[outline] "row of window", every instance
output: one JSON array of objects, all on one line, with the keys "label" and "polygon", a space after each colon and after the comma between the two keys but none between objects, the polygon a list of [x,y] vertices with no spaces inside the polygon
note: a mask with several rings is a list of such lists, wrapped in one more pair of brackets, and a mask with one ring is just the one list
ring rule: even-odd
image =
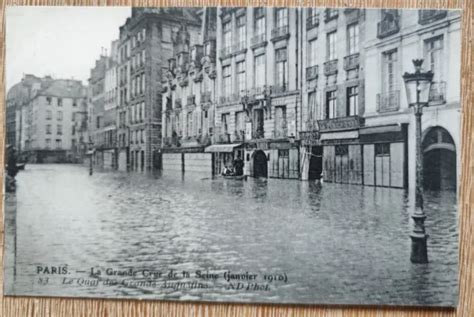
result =
[{"label": "row of window", "polygon": [[[236,26],[235,33],[233,33],[232,21],[225,21],[222,26],[223,30],[222,34],[223,46],[224,48],[228,48],[232,46],[233,40],[233,36],[236,36],[236,43],[243,43],[246,39],[246,16],[245,12],[241,15],[236,17]],[[261,36],[265,34],[266,28],[266,24],[264,8],[254,8],[254,28],[253,30],[254,36]],[[275,28],[283,28],[288,26],[288,8],[275,8]]]},{"label": "row of window", "polygon": [[[346,38],[347,55],[355,54],[359,52],[359,25],[357,22],[351,24],[347,26],[346,34],[347,40]],[[338,58],[337,53],[337,30],[330,32],[326,34],[326,61],[334,60]],[[307,50],[308,62],[308,66],[313,66],[317,65],[318,59],[318,54],[317,39],[313,39],[308,42]]]},{"label": "row of window", "polygon": [[[54,105],[54,104],[59,107],[62,107],[63,105],[63,99],[58,97],[45,96],[46,104],[49,105]],[[78,100],[74,99],[73,100],[72,106],[75,107],[78,105]]]},{"label": "row of window", "polygon": [[131,96],[132,98],[136,96],[136,95],[143,94],[145,91],[145,84],[146,86],[145,79],[145,73],[142,73],[136,76],[137,77],[132,78],[131,83]]},{"label": "row of window", "polygon": [[[375,156],[390,156],[390,143],[375,143],[374,146]],[[335,148],[335,155],[338,156],[348,156],[349,152],[349,145],[345,144],[341,144],[343,145],[336,145]]]},{"label": "row of window", "polygon": [[[223,96],[230,96],[234,90],[240,95],[245,95],[247,87],[246,82],[246,65],[245,60],[240,62],[236,63],[236,73],[235,90],[232,88],[232,74],[231,65],[225,66],[223,67],[222,76],[222,92]],[[275,50],[275,86],[284,91],[288,89],[288,74],[287,47]],[[255,74],[253,83],[255,88],[263,88],[266,84],[266,61],[265,54],[261,54],[254,57],[254,64]]]},{"label": "row of window", "polygon": [[[200,134],[204,131],[206,131],[209,126],[209,122],[208,120],[211,116],[210,117],[208,110],[203,110],[198,117],[198,113],[191,111],[185,114],[185,131],[187,136],[195,135]],[[175,114],[174,116],[167,118],[167,126],[172,127],[168,132],[174,131],[174,132],[182,130],[182,125],[179,114]]]},{"label": "row of window", "polygon": [[[56,117],[58,121],[62,121],[63,119],[63,112],[61,111],[57,111],[56,113]],[[46,113],[46,120],[51,120],[52,118],[52,112],[51,110],[47,110]],[[74,122],[75,121],[75,117],[76,113],[72,113],[71,120],[72,121]]]},{"label": "row of window", "polygon": [[133,144],[142,144],[145,142],[146,132],[144,129],[140,129],[142,130],[138,130],[130,131],[131,135],[130,136],[130,143]]},{"label": "row of window", "polygon": [[141,42],[145,41],[146,37],[146,30],[144,27],[143,29],[133,36],[132,37],[131,41],[132,47],[133,48],[139,45],[140,45]]},{"label": "row of window", "polygon": [[[397,49],[392,49],[382,54],[382,93],[388,96],[391,93],[399,89],[401,79],[398,51]],[[425,58],[424,69],[432,71],[434,75],[433,80],[434,83],[439,83],[443,77],[443,36],[436,36],[436,37],[428,39],[424,41],[424,54]]]},{"label": "row of window", "polygon": [[108,104],[114,104],[116,100],[117,88],[111,90],[106,92],[105,97],[105,103]]},{"label": "row of window", "polygon": [[[61,149],[62,147],[62,141],[63,140],[59,139],[54,140],[56,141],[56,147],[57,149]],[[45,138],[45,146],[47,149],[51,148],[51,139],[47,138],[46,140]]]},{"label": "row of window", "polygon": [[[57,135],[62,135],[63,133],[63,126],[60,124],[58,124],[56,129]],[[52,126],[51,124],[47,124],[46,127],[46,134],[52,134]]]},{"label": "row of window", "polygon": [[145,52],[147,51],[143,50],[142,51],[136,54],[131,57],[131,69],[132,71],[136,68],[143,66],[145,63],[146,57]]},{"label": "row of window", "polygon": [[142,122],[144,121],[145,113],[145,103],[143,102],[138,104],[133,105],[130,107],[129,116],[129,122],[132,123],[137,123]]},{"label": "row of window", "polygon": [[[355,116],[359,115],[359,86],[351,86],[346,88],[345,103],[345,109],[338,109],[338,90],[327,91],[325,97],[325,108],[324,119],[331,119],[339,117],[350,116]],[[313,121],[319,119],[318,110],[317,91],[313,91],[308,94],[308,115],[309,119]]]}]

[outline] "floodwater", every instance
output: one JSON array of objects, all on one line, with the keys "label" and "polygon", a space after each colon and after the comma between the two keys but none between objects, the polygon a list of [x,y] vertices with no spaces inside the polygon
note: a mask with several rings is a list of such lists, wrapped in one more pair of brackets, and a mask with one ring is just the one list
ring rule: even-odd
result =
[{"label": "floodwater", "polygon": [[[157,299],[291,303],[421,305],[451,306],[457,304],[458,280],[458,216],[455,192],[425,192],[425,204],[429,259],[429,264],[411,264],[410,259],[410,204],[404,190],[329,183],[319,184],[294,180],[262,179],[250,178],[246,181],[212,179],[190,174],[131,174],[114,171],[97,171],[89,177],[87,167],[76,165],[53,165],[30,165],[18,174],[17,213],[6,211],[6,294],[23,295],[141,298]],[[232,289],[222,276],[227,272],[257,274],[255,281],[264,288]],[[150,278],[138,274],[134,278],[103,274],[107,268],[114,271],[162,272]],[[219,275],[217,279],[196,277],[196,270]],[[58,267],[56,274],[44,274],[46,266],[51,273],[51,266]],[[168,277],[169,271],[180,272],[174,281]],[[268,282],[263,275],[271,275],[280,280]],[[90,269],[101,270],[102,275],[91,276]],[[107,286],[103,280],[120,280]],[[67,265],[67,274],[58,274]],[[191,276],[181,276],[183,270],[189,272]],[[197,280],[199,287],[189,286]],[[172,281],[187,283],[180,286]]]}]

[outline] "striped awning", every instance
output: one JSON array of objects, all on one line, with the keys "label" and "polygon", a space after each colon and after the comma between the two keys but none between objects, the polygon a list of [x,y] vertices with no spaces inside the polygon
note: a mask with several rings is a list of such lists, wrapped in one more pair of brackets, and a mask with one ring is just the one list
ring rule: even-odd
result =
[{"label": "striped awning", "polygon": [[204,152],[219,153],[229,153],[233,152],[234,149],[241,146],[243,144],[241,143],[237,143],[235,144],[217,144],[206,147]]}]

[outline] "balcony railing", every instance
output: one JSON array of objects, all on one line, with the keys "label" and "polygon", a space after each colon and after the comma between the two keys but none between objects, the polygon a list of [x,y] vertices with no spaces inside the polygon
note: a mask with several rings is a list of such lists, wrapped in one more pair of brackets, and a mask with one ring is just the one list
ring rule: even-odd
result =
[{"label": "balcony railing", "polygon": [[364,125],[364,118],[357,116],[350,116],[346,117],[333,118],[324,120],[318,120],[319,130],[322,132],[334,131],[351,130],[357,129]]},{"label": "balcony railing", "polygon": [[377,94],[377,111],[381,112],[385,112],[396,111],[399,109],[400,105],[400,92],[399,90],[395,90],[385,93],[381,94]]},{"label": "balcony railing", "polygon": [[309,80],[315,79],[318,78],[319,69],[318,65],[313,65],[315,66],[310,66],[306,68],[306,79]]},{"label": "balcony railing", "polygon": [[242,42],[235,43],[232,47],[232,51],[233,53],[237,53],[246,49],[246,42],[244,41],[240,41]]},{"label": "balcony railing", "polygon": [[329,9],[329,8],[325,10],[325,22],[329,22],[330,21],[338,18],[339,10],[337,9]]},{"label": "balcony railing", "polygon": [[319,26],[319,14],[314,14],[310,16],[309,16],[306,21],[306,29],[309,30],[318,26]]},{"label": "balcony railing", "polygon": [[271,30],[271,37],[272,41],[275,41],[280,40],[286,38],[288,38],[290,34],[289,33],[289,27],[288,25],[284,25],[284,26],[277,27]]},{"label": "balcony railing", "polygon": [[192,96],[188,96],[187,99],[187,104],[188,106],[195,105],[195,95],[190,95]]},{"label": "balcony railing", "polygon": [[266,86],[261,86],[263,87],[255,87],[248,90],[248,98],[250,101],[254,100],[258,100],[266,98],[271,92],[271,88]]},{"label": "balcony railing", "polygon": [[227,46],[229,47],[225,47],[220,50],[220,58],[225,58],[230,56],[232,52],[233,47],[231,46]]},{"label": "balcony railing", "polygon": [[271,86],[271,93],[274,94],[278,94],[283,93],[288,91],[288,84],[279,84]]},{"label": "balcony railing", "polygon": [[178,109],[182,108],[182,103],[181,99],[177,99],[175,100],[175,104],[174,108],[176,109]]},{"label": "balcony railing", "polygon": [[359,68],[360,60],[360,54],[358,53],[354,53],[356,54],[347,55],[349,56],[344,57],[344,70],[346,70],[346,71],[355,69]]},{"label": "balcony railing", "polygon": [[177,135],[170,137],[164,137],[163,139],[163,143],[165,147],[175,147],[180,146],[180,141],[181,137]]},{"label": "balcony railing", "polygon": [[438,103],[442,103],[446,102],[446,82],[433,82],[431,86],[431,88],[429,97],[429,101],[431,102]]},{"label": "balcony railing", "polygon": [[201,93],[201,103],[210,103],[211,101],[212,95],[210,91],[206,92]]},{"label": "balcony railing", "polygon": [[251,40],[251,45],[252,47],[256,47],[262,45],[264,45],[266,42],[266,34],[264,33],[260,34],[258,34],[252,37]]},{"label": "balcony railing", "polygon": [[389,36],[398,33],[400,30],[399,19],[398,14],[394,13],[387,13],[382,21],[378,22],[377,29],[377,37],[380,38],[388,37]]},{"label": "balcony railing", "polygon": [[447,10],[419,10],[418,13],[419,13],[418,22],[419,24],[423,25],[431,23],[437,20],[444,19],[447,15]]},{"label": "balcony railing", "polygon": [[240,95],[235,93],[234,93],[227,96],[221,96],[220,99],[219,98],[221,104],[231,103],[240,101]]},{"label": "balcony railing", "polygon": [[333,59],[324,63],[324,74],[327,76],[332,75],[337,73],[338,64],[338,60],[337,59]]}]

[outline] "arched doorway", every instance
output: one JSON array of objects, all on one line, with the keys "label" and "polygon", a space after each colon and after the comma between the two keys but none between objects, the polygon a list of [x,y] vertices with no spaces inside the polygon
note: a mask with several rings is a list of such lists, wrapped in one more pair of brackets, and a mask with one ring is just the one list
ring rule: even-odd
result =
[{"label": "arched doorway", "polygon": [[423,140],[422,146],[423,152],[423,184],[425,189],[432,190],[456,190],[456,148],[453,139],[446,129],[439,127],[432,127],[426,134]]},{"label": "arched doorway", "polygon": [[253,160],[254,177],[267,177],[267,157],[263,151],[259,150],[257,151],[256,151],[254,155]]}]

